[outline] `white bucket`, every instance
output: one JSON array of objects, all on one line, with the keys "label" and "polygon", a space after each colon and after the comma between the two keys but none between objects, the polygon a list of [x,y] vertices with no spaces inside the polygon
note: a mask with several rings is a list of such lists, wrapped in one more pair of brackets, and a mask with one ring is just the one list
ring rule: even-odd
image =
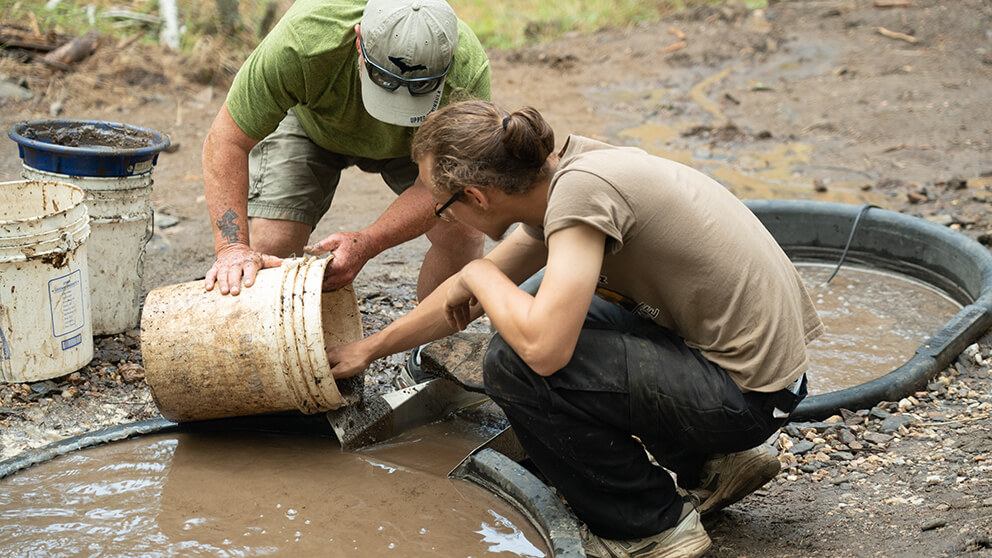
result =
[{"label": "white bucket", "polygon": [[63,181],[82,188],[86,194],[85,201],[90,218],[91,235],[88,242],[89,283],[91,287],[91,308],[94,335],[111,335],[134,328],[139,324],[145,249],[153,231],[153,212],[150,200],[152,185],[151,171],[141,174],[122,177],[96,177],[70,176],[38,170],[24,165],[22,174],[25,179]]},{"label": "white bucket", "polygon": [[69,184],[45,181],[17,181],[0,183],[0,382],[30,382],[62,376],[84,367],[93,357],[93,336],[90,315],[90,295],[85,242],[89,234],[88,217],[82,190]]},{"label": "white bucket", "polygon": [[358,401],[360,393],[345,395],[338,391],[324,349],[362,338],[362,324],[355,294],[351,286],[330,292],[321,292],[326,260],[309,257],[285,259],[281,267],[260,270],[252,287],[242,289],[238,296],[221,295],[218,289],[206,291],[202,280],[153,289],[146,297],[141,322],[141,342],[146,380],[157,407],[165,419],[181,422],[294,410],[309,414],[331,410]]}]

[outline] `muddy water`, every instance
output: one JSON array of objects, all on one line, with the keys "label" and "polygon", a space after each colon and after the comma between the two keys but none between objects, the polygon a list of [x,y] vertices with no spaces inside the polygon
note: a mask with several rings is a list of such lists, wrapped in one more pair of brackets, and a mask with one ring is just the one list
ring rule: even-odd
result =
[{"label": "muddy water", "polygon": [[447,479],[444,475],[489,434],[473,427],[445,425],[418,430],[383,447],[356,453],[342,453],[335,440],[283,434],[240,433],[151,435],[81,451],[29,469],[2,481],[0,493],[0,556],[141,556],[145,557],[246,556],[452,556],[546,556],[546,546],[532,525],[510,505],[472,483]]},{"label": "muddy water", "polygon": [[797,267],[812,297],[825,328],[825,334],[809,345],[810,358],[809,391],[811,395],[827,393],[861,384],[890,372],[910,359],[918,347],[960,310],[961,306],[933,288],[905,277],[863,268],[844,266],[828,285],[823,285],[835,266],[797,262]]}]

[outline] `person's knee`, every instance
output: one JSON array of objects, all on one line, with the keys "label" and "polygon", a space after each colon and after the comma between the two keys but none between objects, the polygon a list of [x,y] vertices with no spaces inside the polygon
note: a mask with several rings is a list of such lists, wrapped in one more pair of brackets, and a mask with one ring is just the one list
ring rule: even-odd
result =
[{"label": "person's knee", "polygon": [[426,233],[433,248],[456,257],[471,260],[482,256],[484,241],[484,235],[479,231],[462,223],[441,221]]},{"label": "person's knee", "polygon": [[500,335],[496,334],[492,338],[483,359],[483,376],[486,393],[495,400],[502,401],[518,401],[522,399],[532,399],[535,391],[533,383],[537,376]]},{"label": "person's knee", "polygon": [[278,257],[302,256],[304,247],[313,228],[305,223],[287,220],[269,219],[254,217],[250,219],[251,235],[251,247],[255,250],[264,254],[274,255]]}]

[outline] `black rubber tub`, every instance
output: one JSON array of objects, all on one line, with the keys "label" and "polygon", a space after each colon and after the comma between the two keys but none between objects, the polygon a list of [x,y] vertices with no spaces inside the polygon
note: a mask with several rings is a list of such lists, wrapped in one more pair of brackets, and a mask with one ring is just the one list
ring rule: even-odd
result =
[{"label": "black rubber tub", "polygon": [[747,204],[769,230],[793,261],[854,264],[900,274],[922,281],[942,291],[962,305],[962,309],[920,346],[909,360],[887,374],[866,383],[841,390],[809,397],[801,403],[793,416],[794,420],[821,419],[837,413],[842,408],[851,410],[869,408],[882,401],[896,401],[921,389],[992,325],[992,255],[984,246],[962,234],[926,220],[874,207],[825,202],[790,200],[746,200]]},{"label": "black rubber tub", "polygon": [[[547,545],[551,558],[579,558],[585,555],[578,522],[553,492],[531,472],[505,455],[489,448],[472,454],[449,476],[472,482],[504,499],[524,515],[538,531]],[[0,480],[36,465],[83,449],[151,434],[178,432],[202,432],[227,433],[239,431],[302,434],[332,438],[336,435],[323,415],[308,416],[293,412],[276,414],[241,417],[177,424],[161,418],[124,424],[86,433],[29,450],[13,458],[0,462]]]}]

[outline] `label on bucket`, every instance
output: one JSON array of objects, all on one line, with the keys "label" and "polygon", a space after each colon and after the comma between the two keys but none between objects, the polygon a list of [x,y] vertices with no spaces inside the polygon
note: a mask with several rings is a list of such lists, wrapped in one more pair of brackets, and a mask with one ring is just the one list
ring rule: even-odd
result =
[{"label": "label on bucket", "polygon": [[133,164],[129,170],[132,174],[141,174],[147,172],[152,169],[154,161],[152,160],[145,161],[140,161]]},{"label": "label on bucket", "polygon": [[[84,303],[81,270],[77,270],[69,274],[49,281],[49,296],[53,333],[54,337],[62,337],[84,327],[86,318],[84,310]],[[63,351],[67,348],[63,344]],[[76,346],[72,344],[69,348]]]},{"label": "label on bucket", "polygon": [[82,334],[77,334],[61,341],[61,347],[63,351],[73,348],[82,343]]}]

